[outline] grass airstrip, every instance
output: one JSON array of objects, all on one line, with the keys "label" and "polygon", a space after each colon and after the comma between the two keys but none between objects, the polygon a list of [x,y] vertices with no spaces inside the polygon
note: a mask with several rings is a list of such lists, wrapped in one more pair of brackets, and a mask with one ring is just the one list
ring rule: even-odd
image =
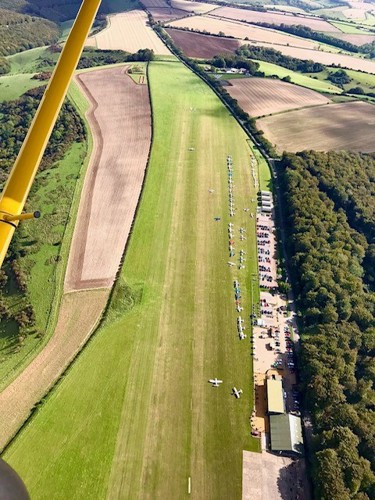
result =
[{"label": "grass airstrip", "polygon": [[[244,133],[210,89],[180,63],[175,61],[151,62],[149,74],[153,109],[154,137],[146,181],[132,235],[104,323],[65,376],[6,451],[4,457],[21,474],[33,499],[106,498],[184,498],[191,477],[191,498],[219,499],[240,498],[242,477],[242,449],[256,450],[260,444],[250,437],[249,417],[252,409],[252,373],[249,338],[241,342],[237,335],[233,280],[239,279],[248,334],[251,297],[259,292],[251,277],[256,272],[255,221],[243,208],[255,212],[256,193],[250,167],[250,149]],[[232,154],[236,215],[229,218],[227,154]],[[236,257],[228,258],[228,222],[234,223]],[[246,269],[228,267],[228,259],[237,263],[240,247],[246,251]],[[207,381],[214,376],[223,379],[222,387],[212,388]],[[230,394],[233,386],[244,389],[243,396],[237,400]],[[239,241],[239,226],[247,229],[245,241]]]}]

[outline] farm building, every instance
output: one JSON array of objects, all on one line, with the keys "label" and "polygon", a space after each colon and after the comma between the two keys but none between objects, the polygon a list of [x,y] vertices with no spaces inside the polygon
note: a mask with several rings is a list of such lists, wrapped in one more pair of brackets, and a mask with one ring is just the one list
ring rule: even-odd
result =
[{"label": "farm building", "polygon": [[275,452],[282,452],[288,455],[303,455],[303,441],[301,421],[300,417],[290,414],[270,415],[270,426],[271,446],[271,450]]},{"label": "farm building", "polygon": [[273,378],[267,378],[267,411],[269,415],[276,414],[285,414],[284,393],[282,385],[282,377],[271,376]]}]

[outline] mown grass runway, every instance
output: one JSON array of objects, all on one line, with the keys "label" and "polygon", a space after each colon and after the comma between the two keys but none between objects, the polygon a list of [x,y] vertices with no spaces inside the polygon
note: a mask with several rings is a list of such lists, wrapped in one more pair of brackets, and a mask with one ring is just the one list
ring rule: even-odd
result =
[{"label": "mown grass runway", "polygon": [[[180,63],[159,61],[151,64],[149,77],[154,115],[154,141],[143,195],[123,267],[111,302],[106,321],[52,394],[6,452],[4,458],[12,464],[24,479],[33,499],[51,499],[152,498],[175,499],[187,497],[188,476],[192,481],[192,499],[241,499],[242,449],[257,449],[258,443],[250,438],[249,418],[252,406],[252,377],[249,339],[240,342],[237,335],[233,285],[233,278],[239,278],[245,309],[241,315],[248,319],[251,308],[251,275],[256,271],[255,222],[243,208],[255,211],[255,194],[249,160],[250,150],[244,133],[210,89]],[[228,224],[231,220],[235,225],[236,263],[240,247],[247,251],[246,270],[228,268]],[[236,216],[229,218],[226,156],[229,152],[233,156]],[[225,381],[219,389],[212,388],[206,381],[215,376]],[[230,393],[233,386],[244,389],[243,397],[237,401]],[[247,228],[247,240],[239,242],[239,226]]]}]

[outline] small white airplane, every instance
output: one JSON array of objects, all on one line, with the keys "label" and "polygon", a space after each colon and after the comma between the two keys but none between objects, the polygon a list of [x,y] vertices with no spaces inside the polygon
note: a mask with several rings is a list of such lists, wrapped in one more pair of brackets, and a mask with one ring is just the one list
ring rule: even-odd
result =
[{"label": "small white airplane", "polygon": [[240,315],[237,319],[237,321],[239,324],[244,323],[244,319],[240,318],[242,317]]},{"label": "small white airplane", "polygon": [[219,387],[220,384],[224,382],[223,381],[216,378],[212,379],[209,379],[208,382],[212,384],[213,387]]},{"label": "small white airplane", "polygon": [[232,262],[228,261],[228,265],[231,267],[235,266],[236,264]]},{"label": "small white airplane", "polygon": [[241,389],[237,390],[236,387],[233,387],[232,390],[232,395],[234,395],[238,400],[240,397],[240,396],[243,392],[243,390]]},{"label": "small white airplane", "polygon": [[228,225],[229,227],[233,227],[233,223],[229,223]]},{"label": "small white airplane", "polygon": [[241,340],[247,339],[246,338],[247,336],[241,331],[239,334],[240,341]]},{"label": "small white airplane", "polygon": [[240,312],[243,310],[243,306],[242,308],[239,304],[236,308],[237,311]]}]

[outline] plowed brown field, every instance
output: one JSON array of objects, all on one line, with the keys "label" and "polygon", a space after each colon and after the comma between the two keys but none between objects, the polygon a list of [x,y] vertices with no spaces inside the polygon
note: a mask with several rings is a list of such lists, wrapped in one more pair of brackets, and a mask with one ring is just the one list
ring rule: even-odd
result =
[{"label": "plowed brown field", "polygon": [[264,118],[257,121],[258,128],[264,131],[265,137],[276,145],[279,152],[285,151],[294,152],[310,149],[319,151],[336,150],[347,150],[359,152],[375,152],[374,138],[375,134],[375,106],[362,102],[350,102],[298,110]]},{"label": "plowed brown field", "polygon": [[188,28],[192,28],[201,31],[205,30],[212,34],[218,34],[222,32],[227,36],[243,39],[248,38],[247,44],[252,41],[259,42],[266,42],[277,45],[287,45],[304,48],[313,49],[317,46],[316,42],[300,38],[285,34],[272,30],[257,27],[244,24],[240,22],[221,19],[209,16],[192,16],[169,23],[170,26]]},{"label": "plowed brown field", "polygon": [[285,14],[272,12],[266,12],[254,11],[229,7],[222,7],[212,12],[212,15],[220,17],[238,20],[244,20],[250,22],[293,25],[302,25],[307,26],[316,31],[331,32],[341,31],[327,22],[326,21],[310,17],[300,16],[294,16],[289,14]]},{"label": "plowed brown field", "polygon": [[103,311],[109,295],[109,290],[89,290],[91,291],[76,292],[64,295],[62,301],[57,324],[54,335],[47,345],[16,379],[0,394],[0,419],[1,423],[0,444],[0,450],[7,443],[30,413],[33,407],[48,391],[74,357],[76,353],[86,341],[95,327]]},{"label": "plowed brown field", "polygon": [[239,46],[239,41],[231,39],[199,34],[185,31],[167,28],[166,31],[173,40],[176,46],[180,48],[188,57],[199,58],[211,58],[218,54],[233,53]]},{"label": "plowed brown field", "polygon": [[136,85],[126,73],[126,67],[108,69],[80,74],[78,81],[92,104],[88,119],[94,135],[94,151],[86,177],[69,259],[64,288],[68,291],[87,288],[110,287],[115,278],[129,233],[140,193],[145,171],[151,141],[151,120],[148,90],[147,86]]},{"label": "plowed brown field", "polygon": [[119,13],[108,18],[108,27],[93,37],[89,38],[88,44],[92,45],[93,38],[98,49],[122,50],[134,53],[141,49],[147,48],[154,50],[155,54],[164,55],[170,54],[170,52],[150,27],[146,25],[148,20],[145,11],[135,10],[134,11]]},{"label": "plowed brown field", "polygon": [[258,78],[248,78],[246,79],[230,80],[230,86],[225,88],[233,98],[237,99],[240,106],[245,111],[251,116],[256,117],[309,106],[313,106],[325,104],[331,102],[330,100],[318,93],[306,88],[277,80]]}]

